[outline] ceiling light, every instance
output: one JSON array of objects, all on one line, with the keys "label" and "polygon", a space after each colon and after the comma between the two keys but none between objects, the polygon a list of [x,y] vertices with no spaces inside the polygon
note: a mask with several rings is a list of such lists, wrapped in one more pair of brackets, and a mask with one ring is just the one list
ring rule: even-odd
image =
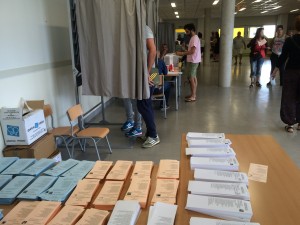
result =
[{"label": "ceiling light", "polygon": [[176,7],[176,4],[175,3],[171,3],[172,8],[173,7]]},{"label": "ceiling light", "polygon": [[255,1],[251,3],[258,3],[262,1],[263,0],[255,0]]},{"label": "ceiling light", "polygon": [[243,11],[247,8],[245,7],[243,7],[239,9],[239,11]]},{"label": "ceiling light", "polygon": [[178,12],[174,12],[175,15],[178,15]]},{"label": "ceiling light", "polygon": [[269,11],[263,11],[260,13],[264,14],[262,13],[267,13]]},{"label": "ceiling light", "polygon": [[213,5],[217,5],[219,1],[220,0],[214,0]]},{"label": "ceiling light", "polygon": [[179,18],[179,15],[177,15],[176,18]]},{"label": "ceiling light", "polygon": [[299,10],[300,9],[295,9],[293,10],[289,11],[291,12],[295,12]]},{"label": "ceiling light", "polygon": [[234,12],[235,16],[237,13],[238,12]]},{"label": "ceiling light", "polygon": [[283,6],[277,6],[273,8],[273,10],[281,8]]}]

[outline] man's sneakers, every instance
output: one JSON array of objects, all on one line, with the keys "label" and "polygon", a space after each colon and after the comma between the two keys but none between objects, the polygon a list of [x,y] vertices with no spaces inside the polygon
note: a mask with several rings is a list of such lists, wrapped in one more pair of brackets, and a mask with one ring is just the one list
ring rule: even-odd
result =
[{"label": "man's sneakers", "polygon": [[126,131],[133,128],[134,126],[134,122],[128,121],[127,121],[122,125],[121,129],[122,131]]},{"label": "man's sneakers", "polygon": [[132,129],[124,134],[128,137],[138,137],[142,135],[142,129],[140,128],[132,128]]},{"label": "man's sneakers", "polygon": [[158,134],[156,138],[147,137],[146,141],[142,144],[142,147],[145,148],[150,148],[160,143],[160,138],[159,140]]}]

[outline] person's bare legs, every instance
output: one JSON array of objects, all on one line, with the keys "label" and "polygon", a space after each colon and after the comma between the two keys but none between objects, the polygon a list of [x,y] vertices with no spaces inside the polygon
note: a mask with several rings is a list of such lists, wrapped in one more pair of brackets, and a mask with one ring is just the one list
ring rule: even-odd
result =
[{"label": "person's bare legs", "polygon": [[[239,54],[239,64],[242,64],[242,61],[241,63],[242,59],[242,54]],[[237,61],[237,60],[236,59],[236,61]]]},{"label": "person's bare legs", "polygon": [[190,80],[191,95],[190,98],[191,100],[195,100],[196,98],[196,94],[197,82],[197,78],[195,77],[191,77]]},{"label": "person's bare legs", "polygon": [[234,58],[235,58],[235,62],[234,65],[237,65],[237,55],[235,55]]}]

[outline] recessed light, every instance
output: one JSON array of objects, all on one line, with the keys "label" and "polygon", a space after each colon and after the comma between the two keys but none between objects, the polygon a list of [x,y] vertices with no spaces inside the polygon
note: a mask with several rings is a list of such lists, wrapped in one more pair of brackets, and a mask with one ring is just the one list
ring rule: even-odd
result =
[{"label": "recessed light", "polygon": [[217,5],[219,1],[220,0],[214,0],[213,5]]},{"label": "recessed light", "polygon": [[176,18],[179,18],[179,15],[177,15]]},{"label": "recessed light", "polygon": [[245,7],[243,7],[239,9],[239,11],[243,11],[247,8]]},{"label": "recessed light", "polygon": [[174,12],[175,15],[178,15],[178,12]]},{"label": "recessed light", "polygon": [[273,10],[281,8],[283,6],[277,6],[273,8]]},{"label": "recessed light", "polygon": [[176,3],[171,3],[172,8],[173,7],[176,7]]},{"label": "recessed light", "polygon": [[262,13],[267,13],[269,11],[263,11],[260,13],[264,14]]},{"label": "recessed light", "polygon": [[289,11],[291,12],[295,12],[299,10],[300,9],[295,9],[293,10]]},{"label": "recessed light", "polygon": [[255,1],[251,3],[258,3],[262,1],[263,0],[255,0]]}]

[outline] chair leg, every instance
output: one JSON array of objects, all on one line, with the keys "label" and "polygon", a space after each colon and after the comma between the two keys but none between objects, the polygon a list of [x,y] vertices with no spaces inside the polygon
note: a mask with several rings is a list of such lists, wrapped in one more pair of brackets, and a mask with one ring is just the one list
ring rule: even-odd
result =
[{"label": "chair leg", "polygon": [[72,157],[70,158],[74,158],[74,144],[76,139],[74,138],[72,141]]},{"label": "chair leg", "polygon": [[61,137],[63,140],[67,150],[70,158],[72,158],[72,156],[69,149],[68,144],[66,141],[64,137]]},{"label": "chair leg", "polygon": [[106,136],[106,140],[109,148],[110,154],[112,154],[112,152],[110,144],[108,138],[107,134]]},{"label": "chair leg", "polygon": [[96,152],[98,157],[98,160],[101,160],[100,157],[98,149],[97,143],[94,138],[90,138],[93,140],[95,147]]},{"label": "chair leg", "polygon": [[167,105],[166,104],[166,99],[164,94],[163,98],[164,112],[164,118],[166,119],[167,118],[166,113],[166,109]]}]

